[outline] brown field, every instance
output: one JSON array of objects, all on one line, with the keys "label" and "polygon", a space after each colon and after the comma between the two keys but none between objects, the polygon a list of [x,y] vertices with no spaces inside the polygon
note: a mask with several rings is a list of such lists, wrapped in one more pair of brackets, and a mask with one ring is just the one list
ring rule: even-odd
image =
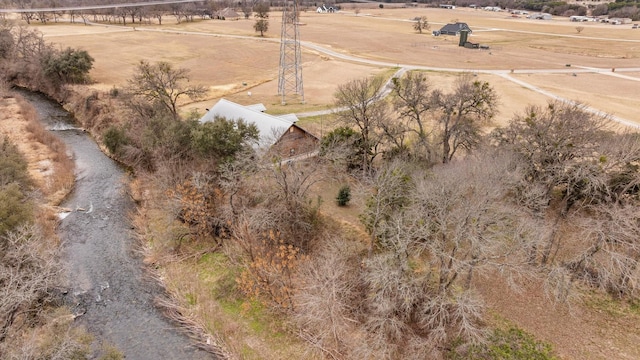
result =
[{"label": "brown field", "polygon": [[[528,104],[542,105],[551,98],[529,89],[491,71],[498,71],[557,96],[582,102],[594,108],[640,125],[640,30],[632,30],[630,25],[615,26],[596,23],[572,23],[566,18],[543,21],[514,18],[508,14],[466,9],[451,10],[418,8],[367,8],[360,4],[357,16],[353,11],[355,5],[346,5],[340,14],[318,14],[313,11],[302,12],[300,32],[303,41],[320,45],[335,52],[364,59],[355,61],[303,48],[303,67],[305,103],[291,101],[285,106],[277,94],[280,26],[280,14],[273,11],[267,36],[261,39],[253,30],[254,20],[222,21],[213,20],[176,24],[169,18],[164,19],[164,25],[137,25],[124,28],[102,25],[58,24],[36,25],[49,41],[86,50],[96,59],[92,73],[95,88],[104,90],[124,86],[140,60],[169,62],[178,67],[190,69],[192,81],[209,87],[209,96],[205,101],[183,105],[183,111],[196,110],[203,112],[221,97],[244,104],[263,102],[271,113],[300,112],[331,108],[335,87],[351,79],[377,74],[391,76],[397,66],[407,65],[425,70],[433,86],[448,89],[459,71],[472,71],[495,88],[500,96],[499,113],[494,125],[503,125],[516,113],[521,113]],[[575,359],[640,358],[638,319],[637,310],[619,309],[606,299],[589,305],[568,309],[528,295],[540,293],[535,291],[506,296],[497,285],[486,297],[491,308],[541,339],[552,342],[561,357]],[[490,50],[472,50],[458,47],[458,38],[415,33],[409,19],[426,15],[434,30],[455,19],[469,23],[474,32],[469,41],[490,45]],[[330,126],[329,116],[301,120],[304,126],[319,134]],[[583,72],[585,67],[601,68],[601,73]],[[365,60],[374,60],[385,64],[370,65]],[[451,71],[435,70],[428,67],[452,69]],[[579,34],[575,26],[583,26],[584,30]]]},{"label": "brown field", "polygon": [[[105,89],[124,86],[140,60],[155,61],[168,61],[179,67],[190,68],[192,80],[210,88],[206,101],[184,105],[184,111],[195,109],[202,113],[219,98],[224,97],[245,104],[263,102],[274,113],[309,111],[330,108],[336,86],[351,79],[378,73],[399,65],[453,69],[471,71],[514,70],[517,78],[564,98],[581,101],[592,107],[628,120],[640,123],[638,91],[640,84],[640,31],[632,30],[630,25],[612,25],[596,23],[573,23],[564,18],[545,21],[514,18],[507,14],[468,9],[386,8],[361,8],[357,16],[353,11],[354,5],[345,5],[343,12],[335,14],[318,14],[312,10],[302,12],[300,32],[303,42],[311,42],[345,55],[384,62],[386,66],[351,61],[303,48],[304,105],[293,101],[283,107],[277,92],[277,81],[279,56],[280,14],[272,11],[269,31],[263,39],[253,31],[254,20],[221,21],[213,20],[176,24],[172,18],[165,18],[163,26],[138,24],[125,28],[104,25],[94,26],[61,23],[36,26],[50,42],[86,49],[96,60],[92,75],[96,88]],[[500,114],[495,122],[502,124],[530,103],[543,104],[548,98],[497,76],[483,75],[498,91],[501,97]],[[429,30],[420,35],[414,31],[409,20],[416,16],[427,16],[433,30],[450,21],[457,20],[469,23],[474,32],[469,41],[490,45],[490,50],[470,50],[457,46],[458,38],[449,36],[432,37]],[[581,67],[612,69],[627,78],[583,73],[572,76],[571,71]],[[430,76],[435,87],[446,87],[456,72],[432,71]],[[529,70],[541,71],[535,74],[516,74]],[[565,71],[561,74],[551,74],[544,70]],[[578,34],[575,26],[583,26],[584,30]],[[625,73],[625,68],[636,69]],[[224,37],[217,34],[242,37]]]}]

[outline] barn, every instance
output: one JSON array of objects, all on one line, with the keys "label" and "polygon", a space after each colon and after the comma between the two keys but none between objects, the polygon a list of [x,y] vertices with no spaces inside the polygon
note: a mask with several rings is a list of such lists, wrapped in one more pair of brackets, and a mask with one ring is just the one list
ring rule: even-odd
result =
[{"label": "barn", "polygon": [[307,154],[316,150],[319,140],[317,137],[295,124],[298,119],[294,114],[290,114],[279,116],[275,116],[265,113],[266,108],[261,104],[257,104],[244,106],[225,99],[221,99],[198,121],[202,123],[213,121],[218,117],[235,120],[241,119],[248,123],[256,125],[259,131],[259,139],[258,144],[254,144],[256,149],[265,149],[284,158]]}]

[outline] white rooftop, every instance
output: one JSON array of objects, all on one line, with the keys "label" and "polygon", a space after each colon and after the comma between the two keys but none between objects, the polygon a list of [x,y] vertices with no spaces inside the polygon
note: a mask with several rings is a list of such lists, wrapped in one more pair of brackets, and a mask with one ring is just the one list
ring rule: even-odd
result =
[{"label": "white rooftop", "polygon": [[268,115],[260,110],[265,108],[262,104],[258,104],[249,106],[244,106],[225,99],[220,99],[198,122],[203,123],[213,121],[216,116],[223,117],[229,120],[236,120],[241,119],[250,124],[255,124],[259,131],[259,142],[258,146],[271,146],[292,126],[297,119],[294,114],[279,116]]}]

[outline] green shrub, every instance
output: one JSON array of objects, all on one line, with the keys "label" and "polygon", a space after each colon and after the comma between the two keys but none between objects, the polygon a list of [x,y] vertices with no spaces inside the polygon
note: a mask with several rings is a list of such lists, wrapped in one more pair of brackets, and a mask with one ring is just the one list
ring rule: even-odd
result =
[{"label": "green shrub", "polygon": [[120,129],[115,126],[111,126],[103,133],[103,141],[105,145],[111,154],[117,155],[123,146],[128,144],[128,139],[124,130]]},{"label": "green shrub", "polygon": [[223,159],[230,159],[247,146],[255,142],[259,139],[259,131],[254,124],[250,124],[241,119],[237,120],[229,120],[223,117],[216,117],[214,121],[201,124],[194,128],[191,134],[192,146],[201,156]]},{"label": "green shrub", "polygon": [[336,197],[336,201],[339,207],[340,206],[346,206],[349,202],[351,198],[350,190],[350,186],[349,185],[345,185],[340,188]]},{"label": "green shrub", "polygon": [[51,51],[43,60],[42,66],[46,75],[56,81],[60,81],[64,83],[86,83],[89,79],[88,75],[93,66],[94,59],[84,50],[79,50],[68,48],[61,51]]},{"label": "green shrub", "polygon": [[13,230],[31,219],[32,215],[32,209],[31,204],[21,190],[19,184],[14,182],[0,187],[0,216],[0,238],[8,232]]},{"label": "green shrub", "polygon": [[6,137],[0,140],[0,238],[9,231],[13,230],[18,226],[31,219],[31,204],[28,200],[25,191],[29,190],[32,184],[27,169],[27,162],[14,144]]},{"label": "green shrub", "polygon": [[28,174],[27,167],[27,162],[14,144],[6,137],[1,139],[0,140],[0,186],[2,186],[15,182],[25,185],[29,185],[31,181]]},{"label": "green shrub", "polygon": [[454,347],[447,355],[447,359],[455,360],[470,359],[475,359],[490,360],[494,359],[509,360],[554,360],[558,359],[553,354],[552,348],[550,344],[536,340],[532,335],[527,333],[521,329],[514,327],[506,329],[495,329],[484,344],[478,344],[467,347],[458,345]]}]

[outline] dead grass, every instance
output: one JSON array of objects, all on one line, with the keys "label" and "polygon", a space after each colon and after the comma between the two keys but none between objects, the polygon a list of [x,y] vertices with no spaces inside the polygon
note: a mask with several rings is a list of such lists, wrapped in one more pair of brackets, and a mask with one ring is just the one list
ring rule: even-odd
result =
[{"label": "dead grass", "polygon": [[[550,21],[537,21],[511,17],[507,14],[468,9],[396,8],[363,8],[357,17],[351,11],[335,14],[318,14],[312,11],[301,13],[301,39],[322,45],[338,52],[399,64],[431,66],[446,68],[483,69],[564,69],[566,64],[606,68],[636,67],[640,58],[640,32],[625,28],[596,23],[586,23],[583,33],[576,34],[574,23],[559,17]],[[201,21],[177,24],[170,18],[162,25],[136,25],[137,30],[166,30],[199,32],[203,34],[178,34],[79,25],[61,24],[37,25],[49,40],[63,45],[85,48],[96,60],[92,76],[96,81],[95,87],[104,90],[125,85],[140,60],[156,61],[160,59],[191,70],[192,80],[211,88],[206,101],[185,105],[183,111],[198,110],[201,114],[222,96],[243,104],[263,103],[275,114],[325,109],[331,106],[336,86],[354,78],[380,73],[381,67],[354,63],[305,49],[303,53],[303,71],[305,90],[305,104],[290,102],[284,107],[277,93],[279,49],[278,38],[280,33],[279,14],[274,12],[271,17],[270,30],[264,40],[254,33],[252,20],[224,21]],[[457,46],[457,38],[414,33],[409,18],[426,15],[434,30],[455,19],[468,22],[474,31],[471,41],[490,45],[491,51],[468,50]],[[539,103],[546,100],[542,95],[498,79],[501,102],[499,123],[531,102]],[[601,100],[602,86],[583,86],[579,94],[571,90],[573,79],[567,88],[559,86],[556,95],[584,101],[596,108],[609,103]],[[606,108],[607,112],[636,121],[640,119],[623,104],[637,102],[631,90]],[[597,83],[620,89],[632,86],[631,81],[613,77],[605,77]],[[431,74],[441,86],[452,77],[445,72]],[[244,39],[210,36],[218,33],[251,37]]]},{"label": "dead grass", "polygon": [[0,131],[11,139],[16,144],[27,160],[30,175],[34,179],[45,196],[49,205],[58,205],[72,188],[75,180],[73,160],[69,158],[64,143],[45,129],[39,121],[35,110],[21,97],[17,96],[12,98],[4,98],[0,106],[3,110],[0,116]]}]

